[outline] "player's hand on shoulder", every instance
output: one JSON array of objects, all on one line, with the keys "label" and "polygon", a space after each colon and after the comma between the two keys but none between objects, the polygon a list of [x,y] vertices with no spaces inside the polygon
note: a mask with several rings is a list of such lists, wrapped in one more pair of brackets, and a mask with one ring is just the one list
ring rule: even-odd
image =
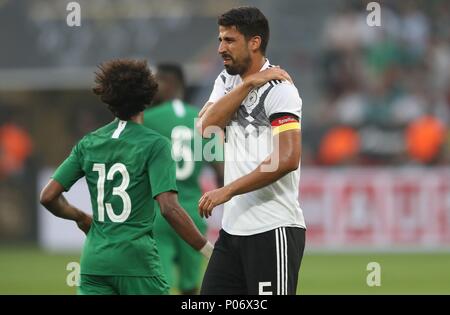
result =
[{"label": "player's hand on shoulder", "polygon": [[276,67],[272,67],[259,72],[253,74],[244,79],[244,83],[248,83],[251,87],[256,88],[261,86],[272,80],[279,80],[293,82],[289,74],[283,69],[277,66]]},{"label": "player's hand on shoulder", "polygon": [[203,132],[202,124],[203,122],[202,118],[207,111],[211,106],[214,103],[210,102],[207,102],[203,107],[198,114],[198,119],[195,125],[195,127],[200,134],[204,133]]}]

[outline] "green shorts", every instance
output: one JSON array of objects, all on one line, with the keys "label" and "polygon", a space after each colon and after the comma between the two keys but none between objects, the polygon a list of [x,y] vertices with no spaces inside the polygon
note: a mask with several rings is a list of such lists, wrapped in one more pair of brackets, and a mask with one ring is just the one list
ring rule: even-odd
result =
[{"label": "green shorts", "polygon": [[[178,289],[181,293],[199,288],[201,283],[201,278],[203,271],[203,265],[204,259],[201,253],[195,250],[182,239],[161,215],[157,214],[155,219],[154,228],[154,238],[157,244],[158,251],[160,258],[162,267],[169,285],[173,289]],[[196,218],[192,218],[202,234],[205,234],[207,227],[204,221],[197,222]]]},{"label": "green shorts", "polygon": [[82,274],[80,278],[80,285],[78,289],[78,294],[81,295],[167,295],[168,293],[169,287],[166,281],[163,277],[156,276],[152,277],[117,276],[110,276],[88,275]]}]

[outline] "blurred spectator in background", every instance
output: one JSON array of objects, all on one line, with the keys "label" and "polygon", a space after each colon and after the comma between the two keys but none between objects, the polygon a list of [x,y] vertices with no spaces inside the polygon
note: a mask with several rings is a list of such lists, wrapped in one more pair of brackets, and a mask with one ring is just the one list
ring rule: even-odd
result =
[{"label": "blurred spectator in background", "polygon": [[25,238],[30,230],[30,220],[33,216],[28,201],[24,196],[31,193],[34,186],[27,163],[32,153],[32,139],[28,132],[17,123],[16,113],[5,107],[0,110],[0,196],[1,203],[0,210],[0,240],[15,240]]},{"label": "blurred spectator in background", "polygon": [[13,123],[14,122],[8,122],[0,126],[0,179],[5,179],[18,173],[23,170],[25,164],[27,159],[31,154],[32,150],[32,142],[30,137],[26,131]]},{"label": "blurred spectator in background", "polygon": [[[357,134],[359,141],[357,152],[351,163],[358,165],[370,165],[435,164],[450,160],[448,145],[448,127],[450,120],[450,2],[446,0],[417,0],[379,1],[381,12],[381,27],[367,25],[367,4],[370,0],[345,0],[324,5],[310,6],[304,1],[270,1],[266,4],[281,30],[288,24],[301,31],[293,35],[277,37],[280,41],[271,48],[270,54],[282,63],[295,63],[292,69],[310,106],[303,108],[305,114],[302,163],[306,165],[339,165],[350,161],[323,157],[326,138],[334,127],[350,128]],[[33,19],[23,13],[35,5],[7,3],[18,12],[12,19],[20,21],[24,28],[20,36],[28,39],[15,48],[4,68],[32,65],[44,67],[69,65],[88,67],[115,54],[151,54],[155,60],[171,59],[181,61],[189,70],[188,98],[192,100],[202,100],[209,91],[205,83],[215,64],[209,53],[214,44],[207,39],[211,36],[204,23],[215,23],[214,19],[221,8],[184,1],[163,3],[148,1],[148,10],[140,10],[138,16],[123,12],[112,4],[112,23],[104,23],[94,17],[102,5],[91,4],[92,18],[82,31],[69,32],[53,19],[47,20]],[[52,109],[55,118],[63,115],[71,118],[59,125],[54,121],[43,128],[24,124],[33,134],[36,145],[48,165],[56,164],[62,153],[45,143],[45,135],[61,131],[62,148],[112,118],[104,109],[89,105],[93,103],[90,94],[69,82],[66,90],[32,94],[34,107],[60,105]],[[426,162],[412,158],[409,152],[406,133],[409,125],[420,118],[430,116],[438,119],[445,130],[439,157]],[[59,2],[50,0],[45,6],[45,12],[58,12]],[[31,49],[34,57],[24,65],[20,53]],[[183,34],[186,27],[195,30],[196,36],[189,39]],[[174,41],[187,47],[185,51],[175,51],[171,45]],[[130,0],[130,10],[135,12],[134,1]],[[41,12],[43,6],[39,6],[30,12]],[[299,20],[297,12],[309,15]],[[52,90],[54,82],[47,83]],[[229,1],[220,5],[229,6]]]},{"label": "blurred spectator in background", "polygon": [[443,1],[430,2],[410,1],[382,3],[381,27],[369,27],[366,23],[366,12],[364,4],[353,2],[346,3],[336,14],[329,17],[323,31],[324,50],[322,59],[323,79],[323,87],[325,94],[325,107],[317,123],[323,135],[316,153],[318,163],[326,165],[356,164],[369,165],[401,164],[408,163],[433,164],[447,160],[448,150],[446,146],[448,134],[447,127],[450,117],[450,40],[448,22],[449,5]]},{"label": "blurred spectator in background", "polygon": [[324,137],[320,145],[319,158],[322,163],[326,165],[347,164],[356,164],[360,146],[360,140],[357,132],[353,129],[349,127],[337,127],[330,130]]},{"label": "blurred spectator in background", "polygon": [[445,139],[445,130],[444,126],[440,120],[432,116],[423,116],[410,124],[407,129],[406,134],[406,141],[407,151],[410,158],[418,162],[426,164],[432,163],[434,161],[439,158],[440,152]]},{"label": "blurred spectator in background", "polygon": [[[185,77],[182,67],[175,63],[162,63],[157,65],[156,79],[158,83],[158,91],[155,97],[155,105],[145,110],[144,115],[144,126],[151,128],[167,138],[172,142],[172,153],[176,161],[176,174],[179,202],[189,215],[201,233],[206,236],[207,230],[207,221],[200,217],[198,210],[198,202],[202,194],[200,184],[200,178],[203,165],[203,155],[201,160],[195,160],[195,122],[198,116],[198,108],[184,102],[185,90]],[[157,210],[154,225],[154,235],[157,245],[163,269],[170,287],[177,290],[182,294],[187,295],[197,294],[201,282],[203,258],[201,254],[189,246],[173,229]],[[223,184],[223,165],[217,161],[210,164],[215,169],[217,184],[220,188]],[[155,207],[159,208],[159,204],[155,202]]]}]

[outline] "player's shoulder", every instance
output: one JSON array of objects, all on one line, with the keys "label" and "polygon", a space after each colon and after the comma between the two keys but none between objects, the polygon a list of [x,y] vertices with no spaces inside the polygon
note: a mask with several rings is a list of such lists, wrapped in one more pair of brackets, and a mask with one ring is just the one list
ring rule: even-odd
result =
[{"label": "player's shoulder", "polygon": [[230,75],[225,69],[221,71],[218,76],[217,79],[223,81],[221,82],[225,83],[231,78],[235,76]]},{"label": "player's shoulder", "polygon": [[93,147],[91,146],[96,146],[100,143],[104,142],[107,133],[111,133],[114,128],[115,120],[94,130],[86,134],[75,144],[74,149],[81,154],[83,154],[88,151]]},{"label": "player's shoulder", "polygon": [[284,80],[273,80],[266,83],[265,88],[268,92],[268,100],[273,99],[278,99],[285,100],[292,99],[299,100],[301,103],[301,98],[298,90],[294,83]]},{"label": "player's shoulder", "polygon": [[113,130],[116,128],[116,120],[114,120],[109,123],[98,128],[90,132],[88,132],[83,138],[79,139],[81,140],[77,143],[83,145],[91,142],[94,141],[100,137],[102,137],[108,134]]},{"label": "player's shoulder", "polygon": [[270,108],[275,108],[282,107],[291,106],[295,104],[295,106],[301,108],[303,102],[295,85],[288,81],[282,81],[276,80],[280,82],[269,82],[265,85],[267,86],[265,91],[267,91],[266,96],[264,99],[264,105]]},{"label": "player's shoulder", "polygon": [[272,80],[265,84],[270,88],[271,88],[271,93],[272,95],[279,94],[290,96],[298,96],[298,91],[296,87],[293,83],[286,81],[276,80]]},{"label": "player's shoulder", "polygon": [[[295,85],[295,84],[285,80],[272,80],[268,82],[265,85],[271,87],[273,91],[272,93],[285,93],[292,94],[290,93],[298,94],[298,91]],[[273,66],[275,65],[269,64],[267,68],[272,68],[276,66]]]},{"label": "player's shoulder", "polygon": [[162,149],[171,150],[171,143],[169,139],[155,131],[151,130],[152,131],[153,131],[151,139],[148,139],[148,140],[146,144],[148,148],[149,148],[151,152],[156,153],[160,152]]},{"label": "player's shoulder", "polygon": [[232,87],[241,81],[241,77],[238,75],[232,75],[227,72],[226,69],[223,69],[219,74],[216,80],[216,84],[218,82],[224,85],[225,86],[227,91],[231,90]]},{"label": "player's shoulder", "polygon": [[170,141],[164,136],[157,131],[151,128],[149,128],[141,124],[134,124],[134,132],[132,136],[127,139],[134,145],[140,148],[141,150],[146,151],[160,150],[161,147],[166,146],[170,146]]}]

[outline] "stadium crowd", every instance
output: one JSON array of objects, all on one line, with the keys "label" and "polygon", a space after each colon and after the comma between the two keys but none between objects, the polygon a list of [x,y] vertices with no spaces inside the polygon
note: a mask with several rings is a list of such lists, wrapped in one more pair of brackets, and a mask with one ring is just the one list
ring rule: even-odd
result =
[{"label": "stadium crowd", "polygon": [[314,153],[307,163],[323,165],[416,165],[441,165],[450,162],[450,134],[447,126],[450,119],[450,30],[448,22],[450,3],[443,1],[398,1],[394,3],[382,3],[381,27],[368,27],[366,21],[367,13],[360,3],[346,6],[327,19],[322,32],[323,48],[320,60],[322,99],[318,105],[320,113],[310,126],[305,136],[315,140],[311,148]]}]

